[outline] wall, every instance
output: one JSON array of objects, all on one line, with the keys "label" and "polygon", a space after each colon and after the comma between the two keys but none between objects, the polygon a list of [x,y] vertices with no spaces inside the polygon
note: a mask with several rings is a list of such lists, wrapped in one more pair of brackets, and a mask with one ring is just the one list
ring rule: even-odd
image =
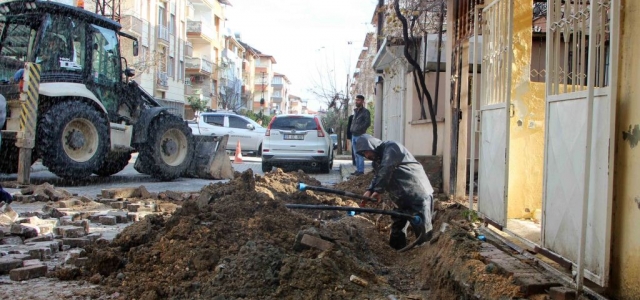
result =
[{"label": "wall", "polygon": [[[433,127],[430,120],[426,97],[424,105],[428,120],[420,120],[420,106],[412,75],[412,73],[406,76],[407,82],[407,102],[404,113],[408,117],[405,121],[405,146],[414,156],[419,155],[431,155],[432,144],[433,140]],[[447,84],[445,73],[441,72],[439,84],[440,86],[439,95],[438,114],[436,115],[438,136],[438,142],[436,155],[442,155],[444,147],[444,129],[445,125],[444,121],[445,91]],[[435,97],[435,83],[436,73],[425,73],[425,80],[427,83],[427,87],[432,97]]]},{"label": "wall", "polygon": [[[622,0],[623,11],[620,53],[619,86],[617,102],[617,125],[615,134],[616,151],[615,155],[614,194],[614,205],[612,257],[612,271],[611,293],[621,299],[640,299],[640,233],[640,183],[640,148],[637,144],[640,133],[637,126],[640,122],[640,69],[640,36],[636,33],[640,25],[640,1],[634,0]],[[629,132],[630,127],[636,129]]]},{"label": "wall", "polygon": [[530,217],[530,213],[524,212],[527,207],[531,213],[537,208],[542,208],[542,195],[544,144],[545,92],[544,84],[530,82],[530,76],[532,41],[532,33],[531,29],[533,14],[531,0],[514,0],[514,35],[513,46],[514,60],[512,66],[512,86],[511,97],[512,105],[510,124],[508,203],[508,218],[523,218]]}]

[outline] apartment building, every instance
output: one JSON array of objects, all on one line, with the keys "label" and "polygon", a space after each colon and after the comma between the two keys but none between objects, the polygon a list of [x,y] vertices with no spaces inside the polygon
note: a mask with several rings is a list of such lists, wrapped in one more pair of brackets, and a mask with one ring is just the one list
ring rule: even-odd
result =
[{"label": "apartment building", "polygon": [[225,43],[219,68],[219,90],[218,107],[223,109],[235,111],[245,107],[242,98],[243,76],[243,64],[246,50],[229,30],[224,38]]},{"label": "apartment building", "polygon": [[277,63],[274,57],[270,55],[264,54],[254,48],[253,50],[257,53],[257,57],[254,70],[255,81],[253,103],[253,112],[260,113],[267,115],[272,115],[274,106],[272,102],[273,88],[271,85],[272,80],[274,76],[273,65]]},{"label": "apartment building", "polygon": [[[130,56],[131,51],[123,51],[123,54],[131,66],[135,68],[137,74],[133,79],[139,83],[142,87],[160,103],[173,109],[172,112],[184,117],[185,100],[184,93],[184,80],[185,76],[184,69],[185,60],[184,56],[186,36],[186,26],[185,21],[187,10],[187,0],[173,0],[169,1],[153,0],[121,0],[120,5],[120,11],[119,20],[123,27],[123,31],[139,38],[140,51],[137,57]],[[89,5],[103,5],[108,12],[108,1],[98,1]],[[90,6],[85,9],[92,9]]]},{"label": "apartment building", "polygon": [[207,106],[214,109],[218,109],[219,97],[219,74],[222,51],[226,42],[223,35],[225,6],[231,4],[225,0],[191,0],[187,3],[186,26],[187,43],[185,45],[185,70],[186,76],[184,92],[184,98],[196,97],[207,102]]},{"label": "apartment building", "polygon": [[271,104],[270,109],[272,114],[278,114],[287,113],[289,110],[289,87],[291,83],[289,79],[283,74],[278,73],[274,73],[271,83],[273,90],[271,97]]},{"label": "apartment building", "polygon": [[291,114],[301,114],[302,110],[302,100],[300,97],[293,95],[289,94],[288,101],[289,99],[289,106],[288,113]]},{"label": "apartment building", "polygon": [[236,35],[236,39],[245,50],[244,55],[242,61],[242,83],[241,92],[242,106],[249,110],[253,110],[253,106],[255,94],[256,80],[255,72],[256,60],[259,57],[257,52],[251,47],[245,43],[242,42],[240,35]]}]

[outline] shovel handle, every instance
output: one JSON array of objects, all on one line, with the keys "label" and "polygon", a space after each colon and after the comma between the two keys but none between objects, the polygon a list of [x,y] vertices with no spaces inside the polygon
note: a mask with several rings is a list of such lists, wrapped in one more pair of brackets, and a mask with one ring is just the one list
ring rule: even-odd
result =
[{"label": "shovel handle", "polygon": [[377,202],[377,199],[360,195],[353,193],[339,190],[322,187],[316,186],[310,186],[303,183],[298,183],[297,187],[301,191],[310,190],[328,193],[340,195],[349,197],[368,201],[373,202]]}]

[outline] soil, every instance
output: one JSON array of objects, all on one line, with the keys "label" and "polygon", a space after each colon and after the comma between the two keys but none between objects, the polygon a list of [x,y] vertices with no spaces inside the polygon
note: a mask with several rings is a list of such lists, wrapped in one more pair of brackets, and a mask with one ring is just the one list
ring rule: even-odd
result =
[{"label": "soil", "polygon": [[[342,211],[290,210],[284,205],[290,203],[358,206],[355,200],[329,194],[296,190],[296,184],[321,185],[318,181],[301,172],[284,173],[280,169],[260,177],[248,170],[227,183],[210,184],[201,190],[199,195],[210,195],[210,199],[189,200],[171,216],[152,215],[126,228],[113,241],[86,248],[89,259],[80,276],[92,283],[101,284],[105,294],[124,299],[442,299],[457,299],[461,296],[473,294],[477,297],[489,299],[501,296],[517,296],[518,290],[505,276],[486,272],[484,263],[476,259],[480,241],[470,236],[468,227],[452,220],[464,220],[462,206],[438,202],[434,228],[439,229],[444,221],[451,225],[443,234],[438,230],[431,243],[404,253],[398,253],[387,245],[389,218],[366,214],[349,217]],[[373,176],[366,174],[339,184],[333,188],[361,194]],[[325,251],[303,245],[300,241],[305,233],[331,243],[331,248]],[[364,280],[361,284],[350,281],[352,274]],[[465,277],[460,280],[452,280],[454,275]],[[63,272],[59,277],[75,277]]]}]

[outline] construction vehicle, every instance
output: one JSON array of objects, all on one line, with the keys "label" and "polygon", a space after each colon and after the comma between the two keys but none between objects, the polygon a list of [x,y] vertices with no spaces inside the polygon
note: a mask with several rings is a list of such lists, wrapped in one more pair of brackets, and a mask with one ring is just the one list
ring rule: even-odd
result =
[{"label": "construction vehicle", "polygon": [[135,74],[120,51],[128,47],[135,57],[138,52],[137,38],[120,31],[121,25],[113,20],[77,7],[56,2],[29,0],[8,0],[0,2],[0,94],[7,98],[8,112],[6,125],[2,125],[2,146],[0,150],[0,173],[15,173],[18,169],[18,149],[16,145],[21,127],[21,113],[24,105],[18,100],[24,85],[22,79],[25,63],[35,63],[41,65],[37,110],[37,124],[32,162],[39,158],[44,166],[57,176],[68,179],[81,179],[91,175],[110,176],[124,169],[131,158],[132,153],[137,152],[136,170],[163,180],[171,180],[186,174],[195,155],[196,142],[187,123],[180,116],[173,114],[131,79]]}]

